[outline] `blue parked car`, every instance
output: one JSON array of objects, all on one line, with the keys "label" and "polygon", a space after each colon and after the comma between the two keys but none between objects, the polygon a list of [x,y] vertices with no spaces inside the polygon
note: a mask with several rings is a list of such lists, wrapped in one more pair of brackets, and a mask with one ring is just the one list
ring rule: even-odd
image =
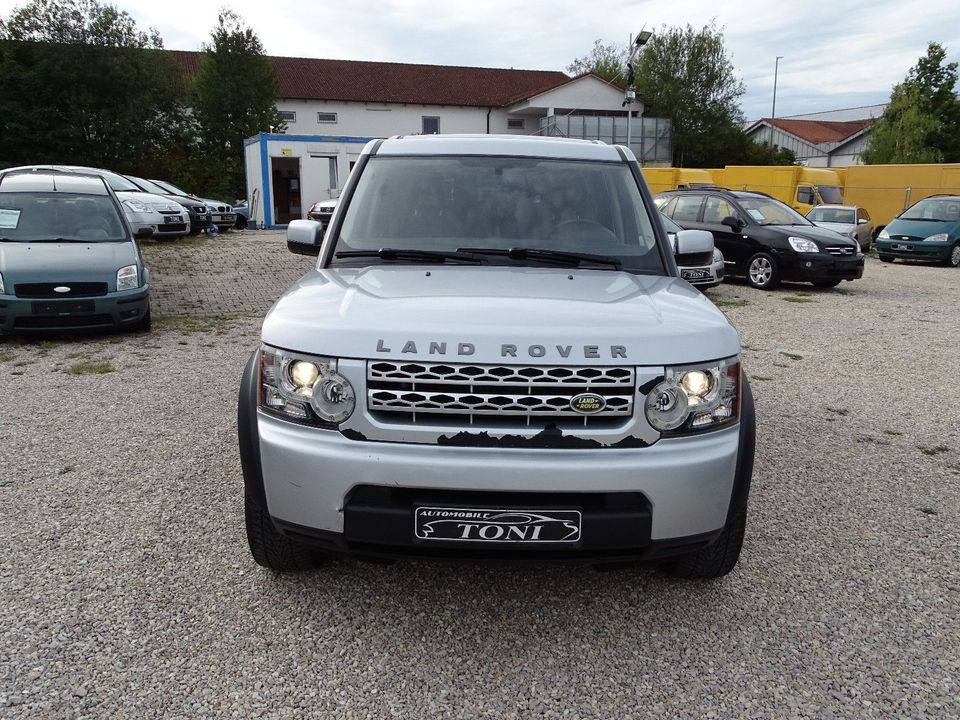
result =
[{"label": "blue parked car", "polygon": [[883,262],[893,262],[895,258],[931,261],[954,267],[960,266],[960,196],[954,195],[931,196],[918,202],[895,218],[879,234],[876,243],[876,251]]}]

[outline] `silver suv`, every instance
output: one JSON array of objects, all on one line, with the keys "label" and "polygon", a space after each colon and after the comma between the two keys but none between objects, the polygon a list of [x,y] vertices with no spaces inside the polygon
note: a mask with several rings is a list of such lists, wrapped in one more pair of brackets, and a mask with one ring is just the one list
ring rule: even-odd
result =
[{"label": "silver suv", "polygon": [[[651,561],[677,576],[711,578],[727,574],[737,562],[743,538],[754,451],[754,409],[735,330],[709,300],[682,280],[654,203],[630,149],[587,141],[497,136],[416,136],[373,141],[364,150],[324,235],[316,221],[292,221],[287,232],[290,250],[319,255],[317,265],[281,297],[264,320],[260,346],[246,366],[239,397],[239,438],[245,485],[246,530],[255,562],[278,571],[306,569],[330,553],[378,557],[581,559],[594,564]],[[712,252],[712,236],[702,231],[679,231],[675,242],[679,254]]]}]

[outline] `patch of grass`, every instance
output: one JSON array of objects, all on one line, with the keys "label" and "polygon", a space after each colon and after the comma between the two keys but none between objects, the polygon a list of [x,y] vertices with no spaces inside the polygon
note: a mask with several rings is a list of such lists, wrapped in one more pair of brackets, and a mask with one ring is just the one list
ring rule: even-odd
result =
[{"label": "patch of grass", "polygon": [[934,456],[943,453],[948,452],[950,448],[944,445],[939,445],[930,447],[918,446],[918,447],[924,455],[930,456]]},{"label": "patch of grass", "polygon": [[114,372],[115,368],[110,361],[103,360],[99,361],[95,360],[84,360],[67,367],[66,373],[74,375],[103,374]]},{"label": "patch of grass", "polygon": [[837,287],[833,289],[834,293],[842,295],[852,295],[851,291],[845,288],[839,287]]},{"label": "patch of grass", "polygon": [[24,367],[30,364],[26,361],[18,361],[13,364],[14,367]]},{"label": "patch of grass", "polygon": [[153,323],[155,327],[174,330],[186,334],[216,332],[222,332],[232,328],[236,318],[232,316],[220,315],[186,315],[182,316],[154,316]]},{"label": "patch of grass", "polygon": [[798,354],[782,351],[781,350],[780,354],[792,360],[797,361],[802,360],[803,356]]},{"label": "patch of grass", "polygon": [[768,376],[756,375],[752,375],[751,378],[753,380],[759,381],[761,382],[773,380],[773,378]]},{"label": "patch of grass", "polygon": [[845,416],[849,414],[849,410],[845,408],[826,407],[826,409],[830,412],[838,415]]},{"label": "patch of grass", "polygon": [[7,362],[15,358],[15,354],[7,351],[2,351],[0,354],[0,362]]},{"label": "patch of grass", "polygon": [[801,304],[810,303],[814,303],[815,301],[809,298],[805,297],[792,296],[788,296],[783,298],[784,301],[794,303]]},{"label": "patch of grass", "polygon": [[73,359],[84,358],[88,357],[92,354],[91,351],[75,351],[77,352],[72,352],[66,355],[66,359]]},{"label": "patch of grass", "polygon": [[37,348],[37,354],[40,356],[44,356],[48,354],[51,349],[57,347],[58,343],[52,340],[43,340],[38,343]]},{"label": "patch of grass", "polygon": [[75,465],[67,465],[58,470],[58,475],[62,476],[67,474],[71,472],[75,469]]},{"label": "patch of grass", "polygon": [[712,301],[719,308],[736,308],[745,306],[749,304],[749,300],[743,299],[717,298]]},{"label": "patch of grass", "polygon": [[903,434],[904,433],[898,431],[886,429],[883,432],[883,433],[890,436],[902,436]]},{"label": "patch of grass", "polygon": [[799,290],[801,291],[796,291],[795,295],[799,297],[809,297],[814,295],[815,294],[811,291],[805,290]]}]

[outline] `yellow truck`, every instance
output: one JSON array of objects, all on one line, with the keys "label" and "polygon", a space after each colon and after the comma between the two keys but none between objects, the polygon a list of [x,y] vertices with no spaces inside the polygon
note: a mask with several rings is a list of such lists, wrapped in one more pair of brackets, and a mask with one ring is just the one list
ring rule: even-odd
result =
[{"label": "yellow truck", "polygon": [[834,169],[793,166],[727,166],[723,171],[723,186],[733,190],[753,190],[767,193],[804,214],[818,204],[844,204],[843,183]]},{"label": "yellow truck", "polygon": [[921,199],[938,194],[960,194],[960,164],[885,164],[849,166],[846,171],[844,195],[846,204],[860,206],[868,211],[875,224],[877,233],[897,215]]},{"label": "yellow truck", "polygon": [[643,167],[642,172],[653,195],[669,190],[707,186],[716,184],[708,171],[703,169],[689,168],[678,168],[668,167],[664,168],[650,167]]}]

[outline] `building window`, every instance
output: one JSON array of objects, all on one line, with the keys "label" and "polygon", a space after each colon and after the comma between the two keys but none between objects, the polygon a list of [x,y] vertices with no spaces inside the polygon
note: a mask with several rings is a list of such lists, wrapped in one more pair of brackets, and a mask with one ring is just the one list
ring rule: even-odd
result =
[{"label": "building window", "polygon": [[435,116],[422,116],[422,134],[440,134],[440,118]]},{"label": "building window", "polygon": [[317,122],[322,124],[327,123],[334,124],[338,121],[337,117],[337,113],[331,112],[317,112]]},{"label": "building window", "polygon": [[279,113],[280,119],[285,122],[292,123],[296,123],[296,112],[287,110],[280,110]]},{"label": "building window", "polygon": [[507,123],[508,129],[524,129],[524,118],[508,118]]}]

